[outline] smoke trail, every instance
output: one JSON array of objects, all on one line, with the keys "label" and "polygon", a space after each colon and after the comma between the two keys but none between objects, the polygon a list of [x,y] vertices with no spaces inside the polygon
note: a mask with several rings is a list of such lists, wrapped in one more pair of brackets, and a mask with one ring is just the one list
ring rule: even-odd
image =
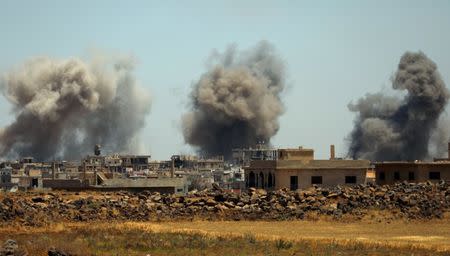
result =
[{"label": "smoke trail", "polygon": [[0,134],[0,156],[9,158],[21,156],[32,156],[40,160],[48,160],[54,158],[78,159],[83,155],[91,153],[94,144],[100,144],[112,151],[117,152],[133,150],[135,145],[133,143],[139,131],[144,125],[145,116],[150,112],[150,99],[148,93],[136,84],[132,74],[133,64],[131,59],[115,59],[113,63],[96,57],[90,62],[85,62],[76,58],[61,60],[51,59],[47,57],[39,57],[27,61],[19,68],[6,73],[1,82],[2,91],[4,95],[13,106],[14,122],[3,128]]},{"label": "smoke trail", "polygon": [[349,104],[349,110],[358,113],[354,128],[350,136],[350,142],[349,155],[354,158],[363,158],[373,160],[422,160],[429,157],[429,145],[431,136],[435,133],[440,115],[444,110],[449,98],[449,92],[439,74],[435,63],[422,52],[416,53],[406,52],[402,57],[392,81],[392,88],[398,90],[407,90],[404,98],[400,99],[379,94],[368,94],[365,98],[359,99],[356,104]]},{"label": "smoke trail", "polygon": [[195,84],[191,95],[192,111],[183,115],[182,120],[183,134],[186,142],[199,148],[200,152],[206,155],[223,155],[229,160],[232,148],[253,146],[259,141],[269,142],[271,137],[276,134],[279,128],[278,118],[284,110],[280,95],[284,87],[284,65],[276,53],[273,46],[263,40],[252,49],[245,52],[237,52],[235,47],[229,47],[224,54],[216,54],[212,56],[212,64],[209,70],[201,76]]}]

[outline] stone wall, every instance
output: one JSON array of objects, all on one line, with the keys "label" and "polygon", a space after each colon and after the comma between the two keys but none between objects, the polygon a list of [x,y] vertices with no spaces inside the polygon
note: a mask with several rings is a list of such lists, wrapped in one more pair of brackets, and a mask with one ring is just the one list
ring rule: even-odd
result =
[{"label": "stone wall", "polygon": [[165,195],[148,191],[136,193],[129,192],[81,193],[56,192],[52,193],[8,193],[0,196],[0,225],[10,226],[14,224],[23,225],[43,225],[61,221],[146,221],[191,219],[224,220],[275,220],[298,219],[321,216],[328,216],[337,219],[347,216],[354,218],[361,218],[375,211],[399,218],[416,219],[443,218],[450,209],[450,186],[443,181],[437,184],[429,183],[412,184],[402,183],[390,186],[360,185],[353,187],[338,186],[329,188],[314,187],[307,190],[290,191],[286,190],[267,191],[251,189],[247,192],[240,194],[222,192],[219,187],[214,190],[196,191],[192,192],[187,195]]}]

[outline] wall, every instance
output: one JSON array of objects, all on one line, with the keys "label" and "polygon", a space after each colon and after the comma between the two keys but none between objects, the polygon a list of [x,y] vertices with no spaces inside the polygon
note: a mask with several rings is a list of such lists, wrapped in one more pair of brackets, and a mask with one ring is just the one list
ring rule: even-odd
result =
[{"label": "wall", "polygon": [[[298,176],[298,188],[301,189],[307,188],[312,186],[311,179],[312,176],[322,176],[322,184],[318,184],[318,186],[324,186],[347,185],[354,185],[361,184],[366,182],[366,169],[292,169],[290,170],[287,169],[279,170],[275,173],[276,184],[275,189],[290,188],[290,176]],[[356,176],[356,184],[345,184],[345,176]]]},{"label": "wall", "polygon": [[[429,177],[429,172],[440,172],[440,179],[450,181],[450,162],[440,163],[408,163],[380,163],[375,165],[376,179],[377,184],[383,185],[386,184],[393,184],[397,182],[407,181],[410,182],[424,182],[429,180],[431,181],[439,181],[437,180],[430,180]],[[414,172],[414,180],[409,180],[409,172]],[[399,172],[399,179],[395,179],[395,172]],[[383,180],[381,179],[382,173],[384,173],[385,179]]]},{"label": "wall", "polygon": [[84,187],[81,180],[60,180],[56,179],[54,180],[50,180],[44,179],[43,182],[43,186],[44,188],[63,189],[80,189]]},{"label": "wall", "polygon": [[281,160],[300,160],[306,162],[307,162],[314,159],[314,150],[310,149],[306,149],[301,148],[297,149],[279,149],[278,152],[278,159]]}]

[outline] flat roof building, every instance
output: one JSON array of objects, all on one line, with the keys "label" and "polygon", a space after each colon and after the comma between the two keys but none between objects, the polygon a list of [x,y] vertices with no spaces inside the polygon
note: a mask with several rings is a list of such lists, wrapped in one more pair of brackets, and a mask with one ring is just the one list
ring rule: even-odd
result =
[{"label": "flat roof building", "polygon": [[381,185],[388,184],[394,184],[398,182],[407,181],[413,183],[431,181],[438,181],[443,180],[450,181],[450,161],[434,162],[424,162],[416,161],[414,162],[381,162],[375,163],[376,183]]},{"label": "flat roof building", "polygon": [[332,147],[332,153],[329,160],[314,160],[314,150],[300,147],[297,149],[278,149],[278,159],[266,161],[262,160],[252,161],[249,167],[245,167],[246,186],[268,189],[275,189],[288,188],[292,190],[307,188],[314,185],[321,186],[331,186],[347,184],[353,185],[366,183],[366,178],[367,172],[370,168],[370,161],[366,160],[343,160],[334,158],[334,147]]},{"label": "flat roof building", "polygon": [[442,180],[450,181],[450,143],[448,143],[448,158],[435,158],[432,162],[420,161],[413,161],[409,162],[405,161],[400,161],[378,162],[374,163],[375,169],[376,183],[381,185],[388,184],[393,184],[399,182],[407,181],[413,183],[430,181],[434,182]]}]

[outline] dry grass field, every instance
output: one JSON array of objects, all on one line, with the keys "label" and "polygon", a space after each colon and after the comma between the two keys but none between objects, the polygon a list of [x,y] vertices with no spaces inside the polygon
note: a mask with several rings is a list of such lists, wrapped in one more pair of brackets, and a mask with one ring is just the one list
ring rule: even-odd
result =
[{"label": "dry grass field", "polygon": [[291,221],[279,222],[242,221],[236,222],[218,221],[168,222],[152,223],[144,222],[102,223],[61,223],[50,226],[29,228],[21,227],[6,227],[0,229],[0,239],[4,241],[9,238],[17,240],[20,246],[35,255],[46,255],[46,251],[52,246],[77,255],[450,255],[450,222],[446,220],[432,220],[425,222],[408,222],[398,221],[387,224],[362,221],[349,223],[322,221]]}]

